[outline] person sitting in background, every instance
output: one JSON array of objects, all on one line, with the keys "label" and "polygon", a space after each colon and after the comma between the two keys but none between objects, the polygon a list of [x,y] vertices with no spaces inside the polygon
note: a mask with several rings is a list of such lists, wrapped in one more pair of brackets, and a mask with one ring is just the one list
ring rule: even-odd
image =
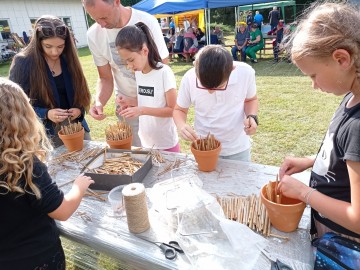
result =
[{"label": "person sitting in background", "polygon": [[258,62],[256,58],[256,52],[260,50],[264,47],[264,43],[262,33],[258,28],[258,25],[255,23],[253,23],[251,27],[250,38],[250,40],[247,45],[246,51],[246,55],[250,57],[252,63],[256,63]]},{"label": "person sitting in background", "polygon": [[272,44],[273,46],[274,62],[278,62],[279,61],[278,57],[280,50],[280,45],[283,38],[284,30],[284,24],[282,20],[280,20],[276,28],[273,29],[266,34],[271,35],[276,35],[276,38],[274,39]]},{"label": "person sitting in background", "polygon": [[[173,54],[178,54],[179,59],[181,60],[185,59],[184,54],[183,56],[184,46],[184,29],[181,29],[177,36],[175,40],[175,43],[172,50]],[[172,60],[172,56],[170,53],[169,59]]]},{"label": "person sitting in background", "polygon": [[[205,35],[203,31],[202,32],[201,28],[196,28],[195,31],[195,35],[198,41],[198,44],[204,46],[205,44],[205,38],[204,40]],[[198,48],[200,49],[199,45]]]},{"label": "person sitting in background", "polygon": [[224,39],[224,35],[222,30],[221,30],[219,26],[215,26],[215,28],[212,32],[211,34],[212,34],[216,35],[218,40],[218,44],[224,45],[225,44]]},{"label": "person sitting in background", "polygon": [[238,59],[237,52],[240,51],[241,53],[241,61],[246,62],[246,53],[247,43],[250,38],[250,34],[248,30],[247,31],[246,23],[244,22],[240,22],[239,25],[239,29],[236,34],[234,42],[235,42],[235,47],[234,45],[231,49],[232,55],[234,61],[238,61]]},{"label": "person sitting in background", "polygon": [[184,51],[186,59],[186,62],[190,62],[190,59],[192,59],[197,51],[198,51],[198,42],[195,35],[194,36],[193,28],[191,27],[189,27],[184,35]]}]

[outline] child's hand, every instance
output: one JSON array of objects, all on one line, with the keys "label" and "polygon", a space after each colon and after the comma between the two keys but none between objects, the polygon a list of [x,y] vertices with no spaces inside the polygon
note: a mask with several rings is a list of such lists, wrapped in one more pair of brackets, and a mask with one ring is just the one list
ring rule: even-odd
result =
[{"label": "child's hand", "polygon": [[256,133],[257,125],[255,121],[252,117],[248,117],[248,118],[244,120],[244,130],[247,135],[254,135]]},{"label": "child's hand", "polygon": [[119,114],[120,115],[126,118],[134,118],[139,116],[142,115],[141,108],[142,107],[129,107],[125,109],[120,111]]},{"label": "child's hand", "polygon": [[310,188],[303,183],[293,177],[285,174],[279,183],[278,187],[278,191],[285,195],[287,197],[297,199],[304,201],[304,197],[301,195],[305,193]]},{"label": "child's hand", "polygon": [[314,160],[313,158],[302,158],[286,157],[281,166],[279,170],[279,176],[281,180],[285,175],[290,175],[301,172],[313,166]]},{"label": "child's hand", "polygon": [[76,186],[83,195],[87,189],[90,185],[94,183],[94,180],[91,179],[91,177],[80,174],[75,180],[73,186],[74,187]]},{"label": "child's hand", "polygon": [[72,108],[68,110],[69,116],[71,116],[71,120],[74,120],[80,117],[81,115],[81,110],[77,108]]},{"label": "child's hand", "polygon": [[186,124],[181,128],[179,129],[179,133],[182,138],[189,141],[195,141],[199,138],[198,137],[196,133],[192,127],[187,124]]},{"label": "child's hand", "polygon": [[68,110],[57,108],[55,109],[50,109],[47,113],[47,119],[48,119],[55,123],[59,123],[62,122],[67,119],[70,116],[70,112],[69,114]]}]

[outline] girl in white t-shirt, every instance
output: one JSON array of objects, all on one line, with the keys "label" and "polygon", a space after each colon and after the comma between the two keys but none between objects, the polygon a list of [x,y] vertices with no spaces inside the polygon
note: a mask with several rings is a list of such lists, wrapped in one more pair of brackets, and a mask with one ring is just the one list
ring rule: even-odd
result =
[{"label": "girl in white t-shirt", "polygon": [[124,99],[118,98],[117,101],[121,106],[119,114],[127,118],[139,117],[139,136],[143,147],[175,152],[180,152],[179,140],[174,122],[172,117],[173,109],[176,103],[176,82],[175,77],[170,67],[161,63],[161,58],[155,43],[147,26],[141,22],[133,26],[127,26],[120,30],[115,41],[116,46],[122,59],[124,59],[128,68],[134,70],[137,86],[137,99]]}]

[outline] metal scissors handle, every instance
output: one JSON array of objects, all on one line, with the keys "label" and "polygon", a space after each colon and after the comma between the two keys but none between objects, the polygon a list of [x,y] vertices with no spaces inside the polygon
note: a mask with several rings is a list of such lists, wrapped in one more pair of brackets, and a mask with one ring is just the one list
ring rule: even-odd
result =
[{"label": "metal scissors handle", "polygon": [[162,243],[169,247],[173,248],[174,249],[178,252],[183,254],[184,252],[180,246],[177,241],[169,241],[169,243]]},{"label": "metal scissors handle", "polygon": [[158,246],[162,250],[165,255],[166,258],[172,260],[176,258],[177,256],[177,251],[181,253],[184,253],[182,249],[180,247],[177,241],[171,241],[168,243],[152,241],[143,237],[137,236],[139,238],[146,241],[154,244]]},{"label": "metal scissors handle", "polygon": [[175,249],[169,246],[168,244],[164,243],[159,244],[155,242],[152,242],[155,244],[159,246],[160,248],[164,253],[166,258],[172,260],[176,258],[177,257],[177,253]]}]

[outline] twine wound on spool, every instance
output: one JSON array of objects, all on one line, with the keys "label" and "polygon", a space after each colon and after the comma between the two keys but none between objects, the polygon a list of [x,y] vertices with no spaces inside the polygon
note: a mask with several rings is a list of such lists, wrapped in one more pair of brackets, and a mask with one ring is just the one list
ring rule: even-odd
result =
[{"label": "twine wound on spool", "polygon": [[147,207],[146,200],[145,188],[143,184],[139,183],[132,183],[126,186],[125,186],[122,192],[123,196],[128,225],[129,231],[133,233],[142,233],[150,228],[150,224],[148,216],[148,211]]}]

